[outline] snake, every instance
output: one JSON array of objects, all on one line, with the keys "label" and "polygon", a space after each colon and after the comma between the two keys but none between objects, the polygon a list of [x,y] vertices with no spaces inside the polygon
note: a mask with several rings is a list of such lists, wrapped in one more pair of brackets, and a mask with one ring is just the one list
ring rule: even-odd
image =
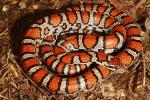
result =
[{"label": "snake", "polygon": [[139,55],[142,49],[142,39],[140,34],[140,30],[134,19],[127,14],[121,10],[107,3],[101,4],[84,4],[79,4],[81,5],[74,4],[61,11],[57,11],[47,16],[40,18],[33,23],[23,34],[23,40],[21,41],[20,52],[20,58],[21,66],[23,70],[29,77],[32,81],[40,87],[47,89],[51,93],[55,94],[59,94],[70,95],[78,93],[81,91],[87,91],[93,89],[96,84],[100,83],[113,75],[119,71],[123,67],[125,69],[129,68],[135,60]]}]

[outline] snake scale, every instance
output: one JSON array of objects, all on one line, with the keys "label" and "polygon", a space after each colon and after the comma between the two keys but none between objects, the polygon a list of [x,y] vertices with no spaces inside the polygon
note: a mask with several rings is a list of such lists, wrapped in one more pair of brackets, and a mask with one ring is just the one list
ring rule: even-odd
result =
[{"label": "snake scale", "polygon": [[25,73],[40,87],[44,87],[54,94],[73,94],[93,88],[96,84],[101,82],[113,74],[118,72],[116,71],[122,68],[117,66],[124,66],[126,70],[131,64],[139,55],[142,49],[142,40],[139,29],[132,17],[120,10],[111,5],[105,3],[103,4],[90,4],[72,5],[64,10],[62,11],[58,11],[54,13],[39,19],[33,24],[29,27],[23,35],[23,38],[20,49],[21,56],[20,61],[21,61],[21,65]]}]

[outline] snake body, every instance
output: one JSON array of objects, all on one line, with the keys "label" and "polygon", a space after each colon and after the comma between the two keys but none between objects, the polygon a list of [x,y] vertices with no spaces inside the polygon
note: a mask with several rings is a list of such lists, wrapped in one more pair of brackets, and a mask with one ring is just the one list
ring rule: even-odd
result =
[{"label": "snake body", "polygon": [[84,4],[82,5],[73,5],[62,11],[59,11],[38,20],[33,24],[29,27],[23,35],[24,39],[22,41],[20,49],[22,67],[25,73],[38,85],[47,88],[51,92],[57,94],[74,94],[80,91],[88,90],[94,87],[96,83],[100,82],[117,72],[118,69],[122,69],[117,66],[121,65],[128,69],[131,64],[138,56],[142,49],[142,41],[139,29],[136,24],[132,18],[122,11],[108,4]]}]

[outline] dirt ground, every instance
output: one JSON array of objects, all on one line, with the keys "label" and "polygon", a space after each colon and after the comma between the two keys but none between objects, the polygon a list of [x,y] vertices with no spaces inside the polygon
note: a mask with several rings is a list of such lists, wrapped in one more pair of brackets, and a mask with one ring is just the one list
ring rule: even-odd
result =
[{"label": "dirt ground", "polygon": [[[48,9],[58,10],[65,6],[73,4],[92,3],[104,3],[104,0],[0,0],[0,100],[150,100],[150,44],[149,46],[150,40],[150,0],[109,0],[110,3],[127,13],[135,19],[139,26],[141,30],[141,34],[143,39],[143,50],[140,56],[137,60],[128,70],[123,73],[114,75],[110,78],[105,81],[100,85],[97,85],[93,91],[80,93],[77,97],[72,96],[54,95],[49,95],[45,90],[35,86],[33,82],[28,78],[26,76],[22,71],[18,63],[17,58],[17,47],[14,53],[14,48],[13,48],[16,44],[12,42],[14,36],[13,32],[18,32],[17,37],[20,35],[21,31],[20,30],[26,25],[23,25],[26,20],[28,20],[28,16],[32,15],[33,13]],[[22,24],[15,24],[19,21]],[[15,41],[19,41],[19,37]]]}]

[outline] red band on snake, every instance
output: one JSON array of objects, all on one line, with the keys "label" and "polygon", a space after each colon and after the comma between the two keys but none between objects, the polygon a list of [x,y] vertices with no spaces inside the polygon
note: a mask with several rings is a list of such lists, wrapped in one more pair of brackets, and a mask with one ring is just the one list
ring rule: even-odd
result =
[{"label": "red band on snake", "polygon": [[37,21],[25,32],[23,36],[24,38],[21,45],[21,55],[22,68],[35,83],[41,86],[46,88],[53,93],[58,94],[73,94],[86,90],[93,88],[96,84],[101,82],[105,79],[109,77],[120,69],[117,65],[122,65],[127,69],[131,64],[138,56],[142,49],[142,41],[138,27],[132,18],[122,11],[114,7],[107,4],[101,4],[103,5],[95,4],[84,4],[82,5],[73,5],[69,7],[63,11],[58,11],[58,12],[42,18]]}]

